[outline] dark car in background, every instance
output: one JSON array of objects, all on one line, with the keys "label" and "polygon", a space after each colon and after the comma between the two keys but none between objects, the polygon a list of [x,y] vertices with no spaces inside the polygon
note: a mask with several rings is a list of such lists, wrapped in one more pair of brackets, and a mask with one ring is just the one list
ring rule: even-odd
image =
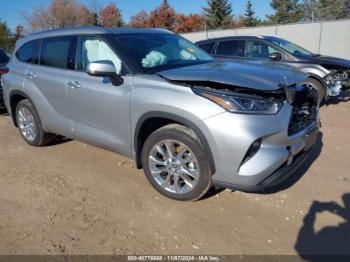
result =
[{"label": "dark car in background", "polygon": [[6,65],[9,61],[10,57],[9,53],[5,50],[4,49],[0,49],[0,109],[4,109],[5,107],[3,99],[3,95],[1,81],[1,75],[8,72]]},{"label": "dark car in background", "polygon": [[321,55],[313,53],[291,42],[281,38],[273,36],[232,36],[205,40],[197,42],[196,44],[219,60],[224,61],[232,60],[237,61],[254,60],[258,63],[282,63],[291,65],[308,74],[310,77],[307,84],[315,86],[319,91],[320,102],[326,101],[328,97],[339,96],[343,90],[349,89],[350,85],[350,61],[344,59]]}]

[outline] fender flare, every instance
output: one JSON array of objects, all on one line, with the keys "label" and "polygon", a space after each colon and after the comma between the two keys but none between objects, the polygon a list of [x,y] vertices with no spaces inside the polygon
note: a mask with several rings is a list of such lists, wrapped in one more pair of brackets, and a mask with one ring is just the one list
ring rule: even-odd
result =
[{"label": "fender flare", "polygon": [[211,168],[212,173],[214,174],[216,170],[215,165],[214,159],[208,142],[205,136],[198,126],[190,120],[187,119],[174,114],[158,111],[152,111],[144,114],[140,117],[136,125],[134,136],[134,141],[133,145],[135,154],[135,158],[137,166],[141,168],[141,162],[140,158],[141,152],[141,146],[139,142],[139,137],[142,125],[149,119],[154,118],[161,118],[176,122],[180,124],[184,125],[193,130],[198,137],[202,144],[205,150],[209,160],[209,164]]}]

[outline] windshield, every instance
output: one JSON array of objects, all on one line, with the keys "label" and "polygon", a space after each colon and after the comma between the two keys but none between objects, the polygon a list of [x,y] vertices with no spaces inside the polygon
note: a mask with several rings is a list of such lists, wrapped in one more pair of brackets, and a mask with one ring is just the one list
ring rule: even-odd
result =
[{"label": "windshield", "polygon": [[192,65],[207,63],[213,61],[213,58],[202,50],[187,40],[175,34],[146,33],[142,34],[136,34],[114,35],[113,38],[118,48],[123,54],[129,62],[141,69],[142,73],[155,73],[167,69]]},{"label": "windshield", "polygon": [[295,44],[283,39],[271,37],[267,37],[266,40],[280,47],[285,50],[289,53],[298,57],[305,57],[314,56],[315,54]]},{"label": "windshield", "polygon": [[0,51],[0,64],[5,64],[9,62],[9,58],[10,58],[9,56],[5,51],[1,50]]}]

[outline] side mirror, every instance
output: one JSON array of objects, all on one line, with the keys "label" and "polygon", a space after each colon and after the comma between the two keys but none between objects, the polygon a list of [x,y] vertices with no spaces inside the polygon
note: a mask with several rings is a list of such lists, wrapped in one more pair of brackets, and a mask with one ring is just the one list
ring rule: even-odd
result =
[{"label": "side mirror", "polygon": [[278,61],[282,60],[282,55],[279,53],[278,52],[270,54],[269,58],[274,61]]},{"label": "side mirror", "polygon": [[88,64],[86,70],[87,74],[98,77],[108,77],[110,78],[113,85],[118,86],[122,85],[124,81],[123,80],[116,72],[115,66],[114,65],[111,61],[105,60],[103,61],[99,61],[93,62]]}]

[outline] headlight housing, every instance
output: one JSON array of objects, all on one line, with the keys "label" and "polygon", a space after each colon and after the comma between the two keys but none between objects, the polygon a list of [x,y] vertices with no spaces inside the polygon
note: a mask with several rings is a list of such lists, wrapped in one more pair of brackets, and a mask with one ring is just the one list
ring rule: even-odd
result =
[{"label": "headlight housing", "polygon": [[284,103],[280,101],[276,101],[254,98],[245,96],[241,96],[225,94],[213,92],[208,91],[200,89],[194,89],[194,92],[199,95],[210,100],[224,108],[226,110],[233,113],[250,114],[256,114],[271,115],[278,114],[281,109]]}]

